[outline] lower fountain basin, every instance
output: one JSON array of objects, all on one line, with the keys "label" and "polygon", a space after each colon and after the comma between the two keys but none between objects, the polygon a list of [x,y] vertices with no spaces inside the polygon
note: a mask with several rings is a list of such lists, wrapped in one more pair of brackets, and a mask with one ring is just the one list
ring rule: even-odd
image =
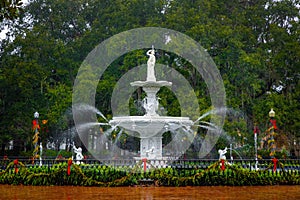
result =
[{"label": "lower fountain basin", "polygon": [[158,134],[159,133],[163,133],[169,130],[170,126],[174,125],[178,125],[178,127],[182,127],[191,128],[189,127],[193,125],[193,122],[187,117],[181,117],[161,116],[126,116],[122,117],[112,117],[114,118],[108,122],[112,126],[117,126],[125,129],[125,130],[137,132],[140,134],[140,138],[146,138],[154,136]]}]

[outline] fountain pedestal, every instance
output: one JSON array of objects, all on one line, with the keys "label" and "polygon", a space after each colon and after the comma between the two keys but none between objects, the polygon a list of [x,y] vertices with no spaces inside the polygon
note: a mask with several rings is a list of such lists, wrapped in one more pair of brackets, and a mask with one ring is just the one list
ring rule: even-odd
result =
[{"label": "fountain pedestal", "polygon": [[151,160],[152,159],[162,159],[162,137],[160,136],[154,136],[156,137],[145,138],[141,138],[140,145],[140,157],[142,158],[146,158]]}]

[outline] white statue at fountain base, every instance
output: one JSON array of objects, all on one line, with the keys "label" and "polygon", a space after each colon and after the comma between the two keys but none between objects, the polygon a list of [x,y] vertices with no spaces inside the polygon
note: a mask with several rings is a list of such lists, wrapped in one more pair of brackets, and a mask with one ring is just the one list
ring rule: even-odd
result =
[{"label": "white statue at fountain base", "polygon": [[219,149],[218,151],[219,155],[219,160],[226,160],[227,147],[226,146],[224,150]]},{"label": "white statue at fountain base", "polygon": [[82,148],[80,147],[76,148],[76,147],[73,143],[73,148],[75,154],[76,154],[75,158],[76,156],[76,164],[81,164],[81,160],[84,158],[82,154]]},{"label": "white statue at fountain base", "polygon": [[[219,155],[219,161],[224,160],[227,165],[231,165],[232,164],[227,161],[226,160],[227,147],[226,146],[224,150],[219,149],[218,151]],[[222,165],[221,162],[220,165]],[[232,161],[232,158],[231,159]]]}]

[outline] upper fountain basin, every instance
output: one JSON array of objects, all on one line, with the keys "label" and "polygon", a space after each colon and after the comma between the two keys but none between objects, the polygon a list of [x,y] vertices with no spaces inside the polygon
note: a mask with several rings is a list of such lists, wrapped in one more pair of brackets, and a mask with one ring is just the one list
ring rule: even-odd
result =
[{"label": "upper fountain basin", "polygon": [[165,81],[136,81],[129,83],[132,85],[130,86],[146,87],[155,87],[159,88],[165,86],[169,87],[173,84],[171,82]]},{"label": "upper fountain basin", "polygon": [[193,125],[193,121],[192,121],[187,117],[181,117],[161,116],[125,116],[121,117],[112,117],[114,118],[108,122],[112,126],[117,126],[125,129],[125,130],[137,132],[139,133],[141,138],[146,138],[154,136],[157,136],[157,134],[162,134],[167,131],[170,130],[171,126],[177,125],[179,127],[184,127],[189,128]]}]

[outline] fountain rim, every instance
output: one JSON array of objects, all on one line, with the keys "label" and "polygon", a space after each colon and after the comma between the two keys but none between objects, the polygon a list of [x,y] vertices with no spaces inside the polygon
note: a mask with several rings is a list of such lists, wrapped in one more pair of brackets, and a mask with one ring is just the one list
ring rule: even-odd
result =
[{"label": "fountain rim", "polygon": [[148,115],[144,115],[142,116],[116,116],[112,118],[113,119],[109,121],[109,124],[111,124],[118,121],[126,122],[127,121],[133,121],[138,122],[136,121],[145,122],[158,122],[163,120],[167,122],[184,122],[189,123],[192,125],[195,123],[188,117],[176,117],[170,116]]},{"label": "fountain rim", "polygon": [[131,86],[144,87],[164,87],[162,86],[170,87],[172,86],[172,82],[164,81],[135,81],[130,83]]},{"label": "fountain rim", "polygon": [[[148,138],[154,136],[161,136],[165,131],[161,131],[165,128],[167,128],[170,123],[178,124],[182,127],[187,127],[188,129],[194,125],[194,122],[187,117],[183,117],[161,116],[150,116],[145,115],[143,116],[128,116],[112,117],[114,118],[108,122],[112,126],[121,127],[129,131],[135,131],[139,133],[140,134],[140,138]],[[149,129],[149,125],[151,125],[151,129]],[[146,122],[146,125],[141,124]],[[159,134],[161,135],[156,135]]]}]

